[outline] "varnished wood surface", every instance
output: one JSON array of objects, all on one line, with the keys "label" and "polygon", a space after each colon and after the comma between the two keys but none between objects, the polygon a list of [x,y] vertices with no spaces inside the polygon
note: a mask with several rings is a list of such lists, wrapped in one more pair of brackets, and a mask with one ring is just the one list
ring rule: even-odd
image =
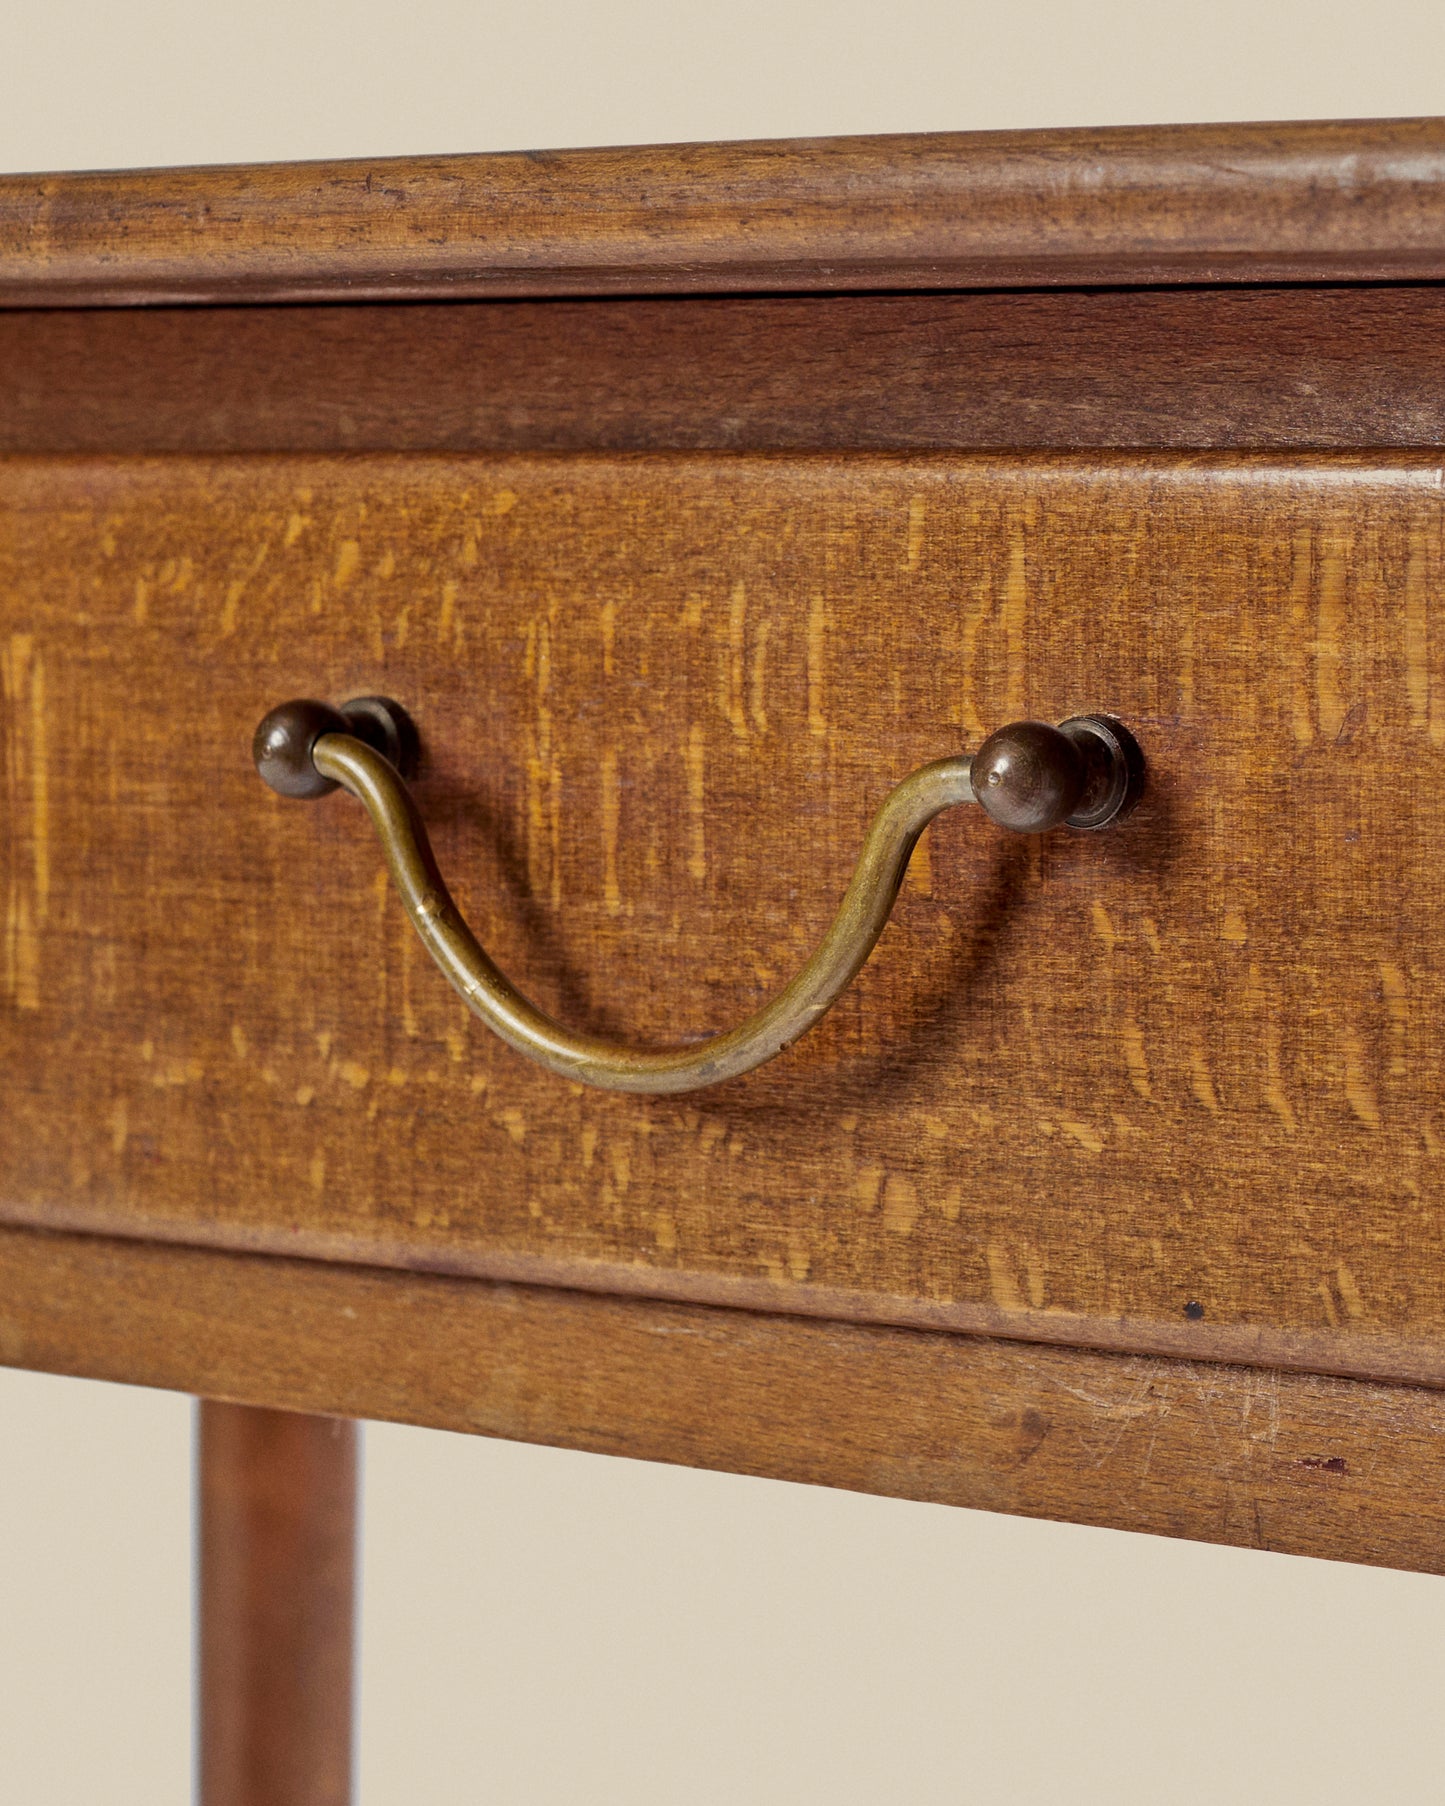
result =
[{"label": "varnished wood surface", "polygon": [[351,1806],[357,1432],[351,1421],[229,1403],[202,1402],[198,1415],[198,1476],[200,1768],[199,1806]]},{"label": "varnished wood surface", "polygon": [[1097,447],[1429,447],[1445,441],[1445,381],[1438,349],[1445,332],[1445,288],[1427,285],[1030,292],[328,306],[0,311],[0,452],[248,451],[1006,449]]},{"label": "varnished wood surface", "polygon": [[0,305],[421,298],[431,296],[983,287],[1118,283],[1434,279],[1445,273],[1445,122],[1421,119],[877,137],[411,158],[247,167],[0,177]]},{"label": "varnished wood surface", "polygon": [[[1403,453],[1368,457],[13,460],[4,470],[0,581],[7,727],[0,866],[7,901],[0,1009],[10,1134],[0,1148],[0,1208],[9,1221],[704,1301],[1433,1382],[1445,1379],[1441,1294],[1445,931],[1436,879],[1445,846],[1445,650],[1434,607],[1444,564],[1439,463]],[[346,798],[288,805],[254,778],[246,748],[260,713],[287,694],[394,693],[420,721],[427,761],[416,793],[459,899],[507,970],[575,1023],[648,1040],[730,1024],[787,977],[829,916],[872,808],[897,776],[1015,716],[1112,709],[1135,728],[1151,760],[1151,796],[1115,834],[1006,842],[968,811],[934,827],[872,965],[825,1025],[761,1073],[690,1101],[609,1098],[558,1083],[493,1042],[426,963],[386,889],[366,822]]]},{"label": "varnished wood surface", "polygon": [[214,1392],[299,1410],[336,1411],[916,1499],[1434,1572],[1445,1570],[1440,1511],[1445,1400],[1433,1390],[791,1318],[42,1233],[0,1230],[0,1353],[9,1364]]}]

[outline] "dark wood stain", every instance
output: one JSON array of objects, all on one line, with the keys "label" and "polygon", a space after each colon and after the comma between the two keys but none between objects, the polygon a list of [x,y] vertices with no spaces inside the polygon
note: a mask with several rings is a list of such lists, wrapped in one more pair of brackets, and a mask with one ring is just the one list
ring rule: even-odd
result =
[{"label": "dark wood stain", "polygon": [[995,449],[1434,446],[1445,439],[1445,377],[1437,349],[1445,333],[1445,288],[1403,285],[887,296],[738,297],[363,306],[0,312],[0,451],[125,453],[262,451]]}]

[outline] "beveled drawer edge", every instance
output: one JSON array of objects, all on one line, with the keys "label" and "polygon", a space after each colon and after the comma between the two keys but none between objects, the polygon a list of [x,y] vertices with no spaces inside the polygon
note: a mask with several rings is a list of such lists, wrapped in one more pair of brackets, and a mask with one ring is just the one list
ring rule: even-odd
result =
[{"label": "beveled drawer edge", "polygon": [[739,1311],[765,1318],[993,1339],[1050,1348],[1268,1369],[1313,1376],[1445,1390],[1445,1348],[1354,1325],[1314,1330],[1198,1320],[1181,1312],[1178,1323],[980,1302],[934,1300],[738,1274],[675,1271],[611,1261],[536,1257],[494,1250],[439,1259],[434,1252],[367,1236],[328,1235],[300,1227],[286,1232],[284,1253],[268,1233],[187,1221],[156,1221],[120,1236],[105,1214],[72,1205],[50,1207],[42,1220],[0,1203],[0,1235],[32,1233],[74,1236],[166,1254],[256,1259],[382,1276],[509,1286],[637,1303]]},{"label": "beveled drawer edge", "polygon": [[176,1389],[272,1408],[368,1417],[927,1501],[1432,1572],[1445,1571],[1445,1545],[1436,1515],[1445,1399],[1426,1389],[860,1325],[108,1239],[0,1229],[0,1362],[11,1366]]}]

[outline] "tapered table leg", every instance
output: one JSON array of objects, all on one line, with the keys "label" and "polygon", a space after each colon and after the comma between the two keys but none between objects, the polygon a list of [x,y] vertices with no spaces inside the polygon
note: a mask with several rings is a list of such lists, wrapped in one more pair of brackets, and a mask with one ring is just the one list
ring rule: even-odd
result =
[{"label": "tapered table leg", "polygon": [[200,1806],[350,1806],[351,1784],[357,1430],[348,1421],[202,1401],[198,1412]]}]

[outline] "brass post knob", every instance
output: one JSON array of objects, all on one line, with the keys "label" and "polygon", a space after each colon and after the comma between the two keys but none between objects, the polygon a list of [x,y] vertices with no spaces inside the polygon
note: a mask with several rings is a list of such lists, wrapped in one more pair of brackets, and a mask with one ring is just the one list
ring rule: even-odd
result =
[{"label": "brass post knob", "polygon": [[1018,833],[1042,833],[1060,825],[1086,830],[1100,829],[1126,812],[1142,789],[1143,762],[1132,736],[1107,717],[1089,715],[1070,718],[1056,728],[1040,721],[1021,721],[999,729],[984,741],[972,761],[972,782],[976,800],[993,821]]},{"label": "brass post knob", "polygon": [[312,758],[318,739],[329,734],[350,735],[386,758],[404,779],[414,775],[418,744],[415,728],[404,710],[388,698],[362,697],[336,707],[309,699],[290,700],[273,709],[260,721],[252,740],[252,757],[258,773],[271,788],[283,796],[301,800],[315,799],[338,788],[337,780],[323,775]]}]

